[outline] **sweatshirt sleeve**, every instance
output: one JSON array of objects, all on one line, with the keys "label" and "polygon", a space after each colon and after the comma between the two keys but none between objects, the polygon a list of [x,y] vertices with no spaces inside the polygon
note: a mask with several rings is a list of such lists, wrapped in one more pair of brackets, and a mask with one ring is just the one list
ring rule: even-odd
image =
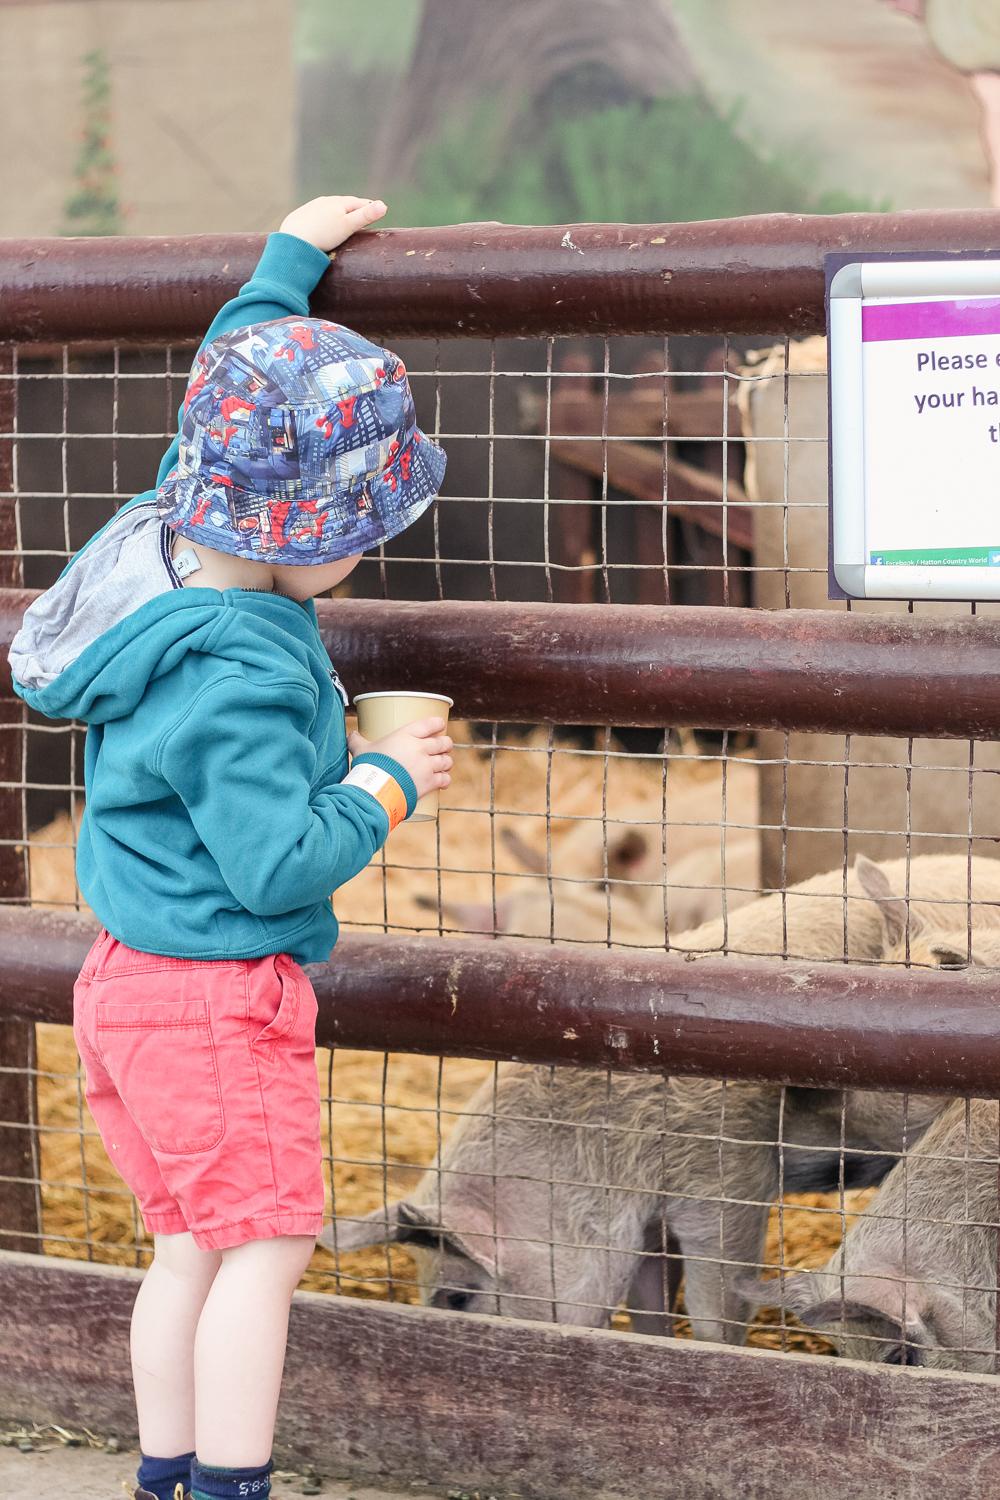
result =
[{"label": "sweatshirt sleeve", "polygon": [[[260,260],[250,281],[241,288],[237,296],[224,305],[213,321],[200,348],[219,335],[251,324],[292,316],[303,317],[309,315],[309,296],[330,264],[329,256],[296,236],[276,232],[269,235]],[[156,481],[157,489],[177,463],[179,439],[175,437],[161,462]],[[183,407],[177,416],[179,426],[183,415]]]},{"label": "sweatshirt sleeve", "polygon": [[301,682],[273,680],[257,684],[240,672],[215,680],[196,695],[161,738],[155,755],[156,767],[185,805],[198,836],[215,861],[228,889],[246,910],[263,917],[285,914],[323,901],[368,864],[396,822],[416,805],[416,787],[403,767],[381,755],[369,755],[368,772],[378,771],[378,787],[367,788],[362,777],[334,780],[335,770],[317,766],[315,748],[307,734],[316,712],[315,695]]}]

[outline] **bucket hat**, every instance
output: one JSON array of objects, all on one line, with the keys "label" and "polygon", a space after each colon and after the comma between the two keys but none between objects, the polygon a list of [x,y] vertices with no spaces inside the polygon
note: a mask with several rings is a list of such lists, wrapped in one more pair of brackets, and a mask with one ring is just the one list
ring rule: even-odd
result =
[{"label": "bucket hat", "polygon": [[175,532],[219,551],[250,559],[304,565],[340,559],[374,548],[411,525],[438,494],[447,456],[419,430],[404,364],[396,355],[325,319],[285,319],[246,326],[212,340],[195,357],[184,402],[177,464],[156,492],[161,517]]}]

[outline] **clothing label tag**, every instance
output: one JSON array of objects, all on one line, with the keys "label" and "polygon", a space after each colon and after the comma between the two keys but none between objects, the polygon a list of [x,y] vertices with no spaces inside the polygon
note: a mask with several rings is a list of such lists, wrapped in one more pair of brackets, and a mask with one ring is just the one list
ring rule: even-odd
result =
[{"label": "clothing label tag", "polygon": [[196,572],[202,570],[202,566],[197,557],[196,553],[191,549],[184,549],[173,561],[173,567],[176,574],[179,578],[183,579]]},{"label": "clothing label tag", "polygon": [[342,785],[353,785],[366,792],[377,800],[389,816],[390,832],[407,817],[406,798],[397,782],[384,770],[370,762],[359,765],[355,765],[344,779]]}]

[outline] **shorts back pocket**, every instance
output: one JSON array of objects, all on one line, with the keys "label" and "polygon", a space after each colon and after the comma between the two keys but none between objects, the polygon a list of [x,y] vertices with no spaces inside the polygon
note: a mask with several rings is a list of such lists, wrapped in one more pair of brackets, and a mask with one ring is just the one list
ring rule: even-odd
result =
[{"label": "shorts back pocket", "polygon": [[96,1028],[99,1052],[123,1102],[150,1148],[164,1154],[189,1154],[212,1149],[222,1141],[225,1127],[215,1044],[207,999],[133,1004],[101,1003],[97,1007]]}]

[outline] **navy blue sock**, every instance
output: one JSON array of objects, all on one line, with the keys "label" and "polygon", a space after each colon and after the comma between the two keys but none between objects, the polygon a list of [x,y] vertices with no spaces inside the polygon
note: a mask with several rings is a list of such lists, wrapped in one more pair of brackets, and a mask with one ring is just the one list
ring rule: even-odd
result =
[{"label": "navy blue sock", "polygon": [[139,1487],[157,1496],[157,1500],[174,1500],[176,1485],[181,1482],[185,1495],[190,1487],[190,1470],[196,1454],[192,1452],[175,1457],[159,1458],[141,1454],[141,1463],[136,1475]]},{"label": "navy blue sock", "polygon": [[265,1500],[270,1493],[270,1474],[273,1467],[272,1461],[259,1468],[234,1468],[205,1466],[194,1459],[191,1464],[191,1482],[192,1500]]}]

